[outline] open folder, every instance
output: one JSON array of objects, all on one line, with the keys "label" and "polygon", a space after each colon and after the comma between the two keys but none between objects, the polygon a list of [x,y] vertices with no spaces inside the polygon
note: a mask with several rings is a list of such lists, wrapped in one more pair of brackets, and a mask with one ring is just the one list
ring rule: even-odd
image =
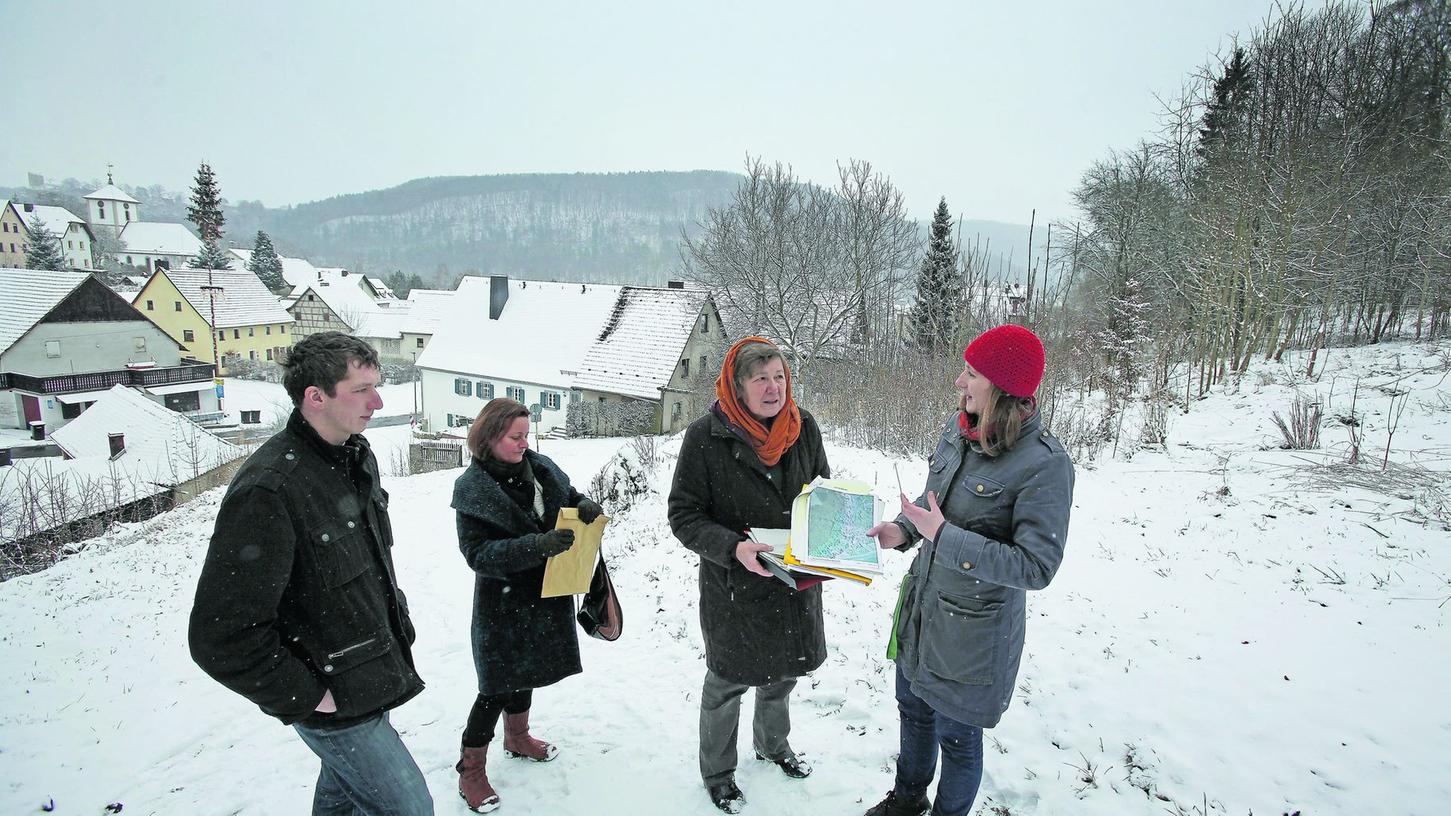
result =
[{"label": "open folder", "polygon": [[769,572],[795,590],[805,589],[824,580],[839,578],[869,586],[874,576],[870,573],[860,573],[849,570],[805,564],[796,558],[792,551],[790,530],[781,529],[752,528],[746,532],[751,540],[771,546],[771,550],[758,553],[758,559]]},{"label": "open folder", "polygon": [[575,532],[574,542],[570,549],[547,559],[541,593],[541,597],[554,597],[568,595],[585,594],[588,590],[600,549],[603,532],[610,518],[602,514],[588,525],[579,520],[577,508],[560,508],[555,529],[569,529]]}]

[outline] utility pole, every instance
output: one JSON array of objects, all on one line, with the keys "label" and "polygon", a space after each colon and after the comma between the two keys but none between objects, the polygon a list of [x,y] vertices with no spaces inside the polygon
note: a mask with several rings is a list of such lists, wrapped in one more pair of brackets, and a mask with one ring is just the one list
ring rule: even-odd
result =
[{"label": "utility pole", "polygon": [[418,375],[417,364],[418,352],[414,349],[413,356],[414,377],[411,382],[411,388],[413,395],[413,413],[416,420],[418,411]]},{"label": "utility pole", "polygon": [[209,331],[213,353],[214,365],[214,381],[219,411],[224,411],[224,385],[220,373],[220,359],[218,355],[217,329],[215,315],[215,300],[219,293],[223,291],[223,287],[215,286],[213,278],[213,269],[207,268],[208,282],[202,288],[207,294],[209,302],[209,314],[210,324]]}]

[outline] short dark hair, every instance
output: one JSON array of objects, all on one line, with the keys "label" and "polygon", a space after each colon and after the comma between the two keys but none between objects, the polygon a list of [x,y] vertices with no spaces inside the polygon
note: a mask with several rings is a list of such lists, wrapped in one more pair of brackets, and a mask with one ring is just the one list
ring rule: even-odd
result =
[{"label": "short dark hair", "polygon": [[379,360],[376,350],[366,342],[356,337],[333,331],[310,334],[292,347],[283,363],[283,384],[294,405],[300,405],[307,388],[315,385],[330,397],[335,396],[337,384],[348,377],[349,364],[355,362],[361,367],[379,368]]},{"label": "short dark hair", "polygon": [[467,445],[473,456],[486,461],[490,456],[490,446],[506,433],[514,421],[520,417],[531,417],[531,410],[518,401],[507,398],[494,398],[487,403],[470,426],[467,436]]}]

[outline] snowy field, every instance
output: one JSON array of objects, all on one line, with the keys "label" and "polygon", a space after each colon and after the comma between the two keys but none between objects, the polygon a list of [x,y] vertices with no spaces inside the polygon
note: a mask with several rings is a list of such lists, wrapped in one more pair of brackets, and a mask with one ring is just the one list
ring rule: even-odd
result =
[{"label": "snowy field", "polygon": [[[1331,352],[1327,373],[1313,383],[1300,381],[1301,358],[1262,367],[1169,420],[1168,446],[1080,464],[1067,556],[1052,586],[1031,595],[1027,649],[1018,693],[999,727],[987,732],[985,780],[975,812],[983,816],[1219,814],[1443,814],[1451,801],[1451,701],[1444,689],[1451,672],[1451,548],[1447,472],[1451,457],[1451,346],[1388,345]],[[53,798],[57,814],[96,814],[116,802],[129,814],[271,814],[308,812],[316,762],[294,734],[204,676],[186,655],[185,630],[193,589],[221,494],[219,489],[176,511],[116,530],[49,571],[0,584],[0,769],[0,814],[34,813]],[[697,616],[694,556],[672,539],[665,521],[665,500],[680,437],[661,439],[642,494],[612,523],[605,544],[625,608],[626,636],[616,644],[582,641],[585,672],[535,694],[534,731],[562,747],[558,761],[538,765],[490,754],[490,770],[507,814],[712,815],[695,770],[696,712],[704,666]],[[888,575],[870,587],[826,585],[828,661],[794,693],[792,744],[815,762],[816,774],[799,782],[752,758],[746,735],[738,777],[751,814],[860,814],[890,787],[898,731],[885,646],[893,593],[910,557],[888,554]],[[409,595],[419,634],[415,655],[429,688],[393,716],[427,777],[441,814],[464,814],[452,769],[475,684],[468,637],[472,577],[457,551],[449,496],[456,470],[389,480],[400,582]],[[1295,386],[1327,401],[1321,451],[1280,451],[1270,411],[1286,412]],[[623,440],[545,441],[545,448],[583,488],[616,451],[639,463],[640,449]],[[892,461],[875,452],[828,445],[835,475],[868,480],[889,500],[896,492]],[[1344,467],[1351,396],[1357,378],[1363,464]],[[904,459],[901,479],[920,488],[926,463]],[[383,460],[396,429],[370,433]],[[1392,423],[1389,470],[1379,470]]]},{"label": "snowy field", "polygon": [[[235,424],[240,423],[240,411],[260,411],[260,429],[270,429],[275,422],[285,421],[291,410],[292,405],[284,387],[279,383],[233,378],[225,378],[224,405],[228,423]],[[414,384],[384,384],[378,389],[384,403],[383,408],[375,413],[375,417],[390,417],[411,414],[414,410]]]}]

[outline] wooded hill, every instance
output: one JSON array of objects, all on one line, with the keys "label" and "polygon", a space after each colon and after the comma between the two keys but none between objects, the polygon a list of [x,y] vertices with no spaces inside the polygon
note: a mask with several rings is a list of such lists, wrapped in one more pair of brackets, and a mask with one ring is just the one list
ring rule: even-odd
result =
[{"label": "wooded hill", "polygon": [[[250,250],[259,229],[267,232],[282,255],[306,258],[321,266],[340,266],[383,276],[395,271],[419,275],[429,286],[451,287],[461,275],[499,273],[534,279],[659,285],[680,275],[678,249],[682,228],[693,235],[709,208],[726,206],[743,176],[732,171],[530,174],[423,178],[382,190],[341,195],[296,206],[271,208],[256,201],[225,201],[226,241]],[[1027,226],[996,221],[964,221],[959,228],[965,242],[992,249],[995,269],[1010,277],[1021,277],[1027,246]],[[85,213],[82,196],[101,185],[70,178],[41,190],[0,187],[0,197],[67,207],[78,215]],[[119,185],[141,202],[144,220],[186,223],[186,194],[154,186]],[[230,180],[220,169],[217,174],[224,197]]]}]

